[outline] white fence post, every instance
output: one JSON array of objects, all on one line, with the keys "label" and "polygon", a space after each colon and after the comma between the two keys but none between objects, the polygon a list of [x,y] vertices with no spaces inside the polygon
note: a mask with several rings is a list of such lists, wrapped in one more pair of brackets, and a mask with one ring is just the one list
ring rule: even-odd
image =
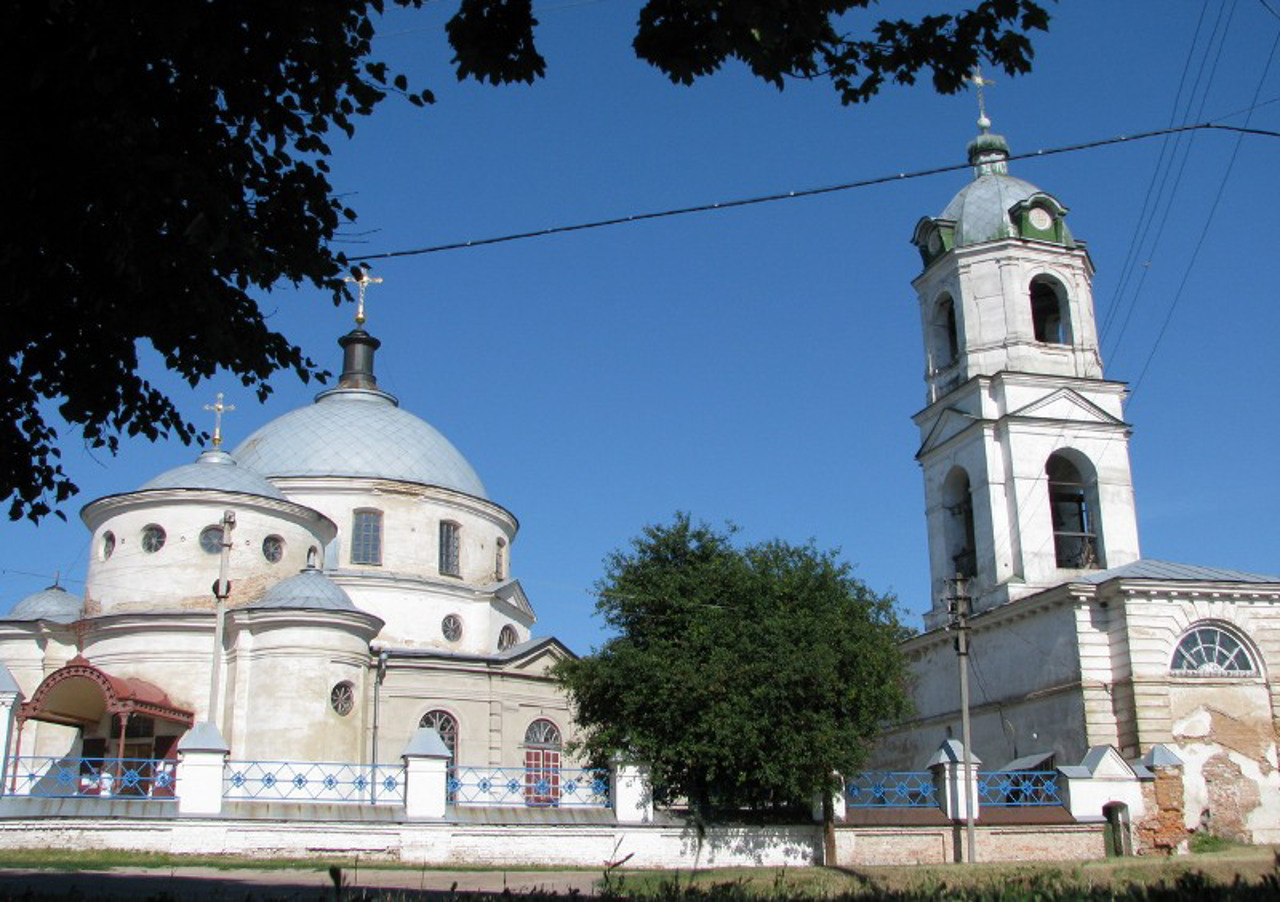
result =
[{"label": "white fence post", "polygon": [[981,760],[970,754],[971,773],[967,788],[965,779],[964,746],[957,740],[948,738],[926,764],[934,778],[939,790],[939,799],[944,815],[955,821],[967,820],[968,806],[972,801],[974,820],[978,818],[980,810],[978,790],[978,771]]},{"label": "white fence post", "polygon": [[618,823],[635,824],[652,823],[654,810],[649,768],[645,765],[615,761],[611,770],[610,795]]},{"label": "white fence post", "polygon": [[230,748],[213,722],[205,721],[194,725],[178,742],[177,789],[179,814],[216,815],[222,811],[224,771]]},{"label": "white fence post", "polygon": [[419,727],[413,735],[402,756],[405,763],[405,815],[410,818],[444,818],[447,812],[448,796],[448,773],[451,753],[435,729],[428,727]]}]

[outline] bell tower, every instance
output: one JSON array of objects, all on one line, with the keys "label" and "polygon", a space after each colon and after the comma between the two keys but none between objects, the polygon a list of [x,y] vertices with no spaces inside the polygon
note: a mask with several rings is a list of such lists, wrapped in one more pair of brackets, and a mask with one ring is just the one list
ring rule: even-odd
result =
[{"label": "bell tower", "polygon": [[921,218],[911,239],[921,253],[923,272],[912,282],[919,300],[925,353],[926,407],[913,417],[922,434],[917,458],[924,473],[933,606],[924,623],[929,630],[947,623],[945,580],[958,574],[969,578],[974,613],[1035,593],[1091,570],[1123,565],[1140,557],[1128,449],[1129,425],[1122,419],[1126,385],[1103,379],[1091,289],[1093,266],[1083,242],[1074,238],[1066,224],[1067,208],[1054,197],[1008,173],[1008,145],[1002,136],[991,133],[984,115],[980,133],[967,147],[974,177],[936,218]]}]

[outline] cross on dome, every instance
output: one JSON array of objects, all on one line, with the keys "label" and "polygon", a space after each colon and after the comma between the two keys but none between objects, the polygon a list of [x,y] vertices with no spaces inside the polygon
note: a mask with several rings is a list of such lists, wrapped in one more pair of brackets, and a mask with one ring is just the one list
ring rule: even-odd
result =
[{"label": "cross on dome", "polygon": [[212,447],[217,450],[220,446],[222,441],[221,434],[221,422],[223,413],[235,410],[235,406],[223,404],[224,394],[221,392],[217,392],[215,403],[211,405],[204,405],[205,410],[213,411],[215,415],[215,425],[212,440]]},{"label": "cross on dome", "polygon": [[345,277],[344,282],[358,284],[357,313],[355,319],[357,327],[362,327],[366,320],[365,311],[365,296],[366,286],[370,284],[380,284],[385,280],[381,277],[370,277],[368,270],[362,270],[360,277]]},{"label": "cross on dome", "polygon": [[979,65],[975,65],[971,75],[965,79],[976,87],[979,110],[978,126],[983,133],[987,133],[991,126],[991,122],[986,113],[985,104],[984,87],[994,84],[994,80],[983,78]]}]

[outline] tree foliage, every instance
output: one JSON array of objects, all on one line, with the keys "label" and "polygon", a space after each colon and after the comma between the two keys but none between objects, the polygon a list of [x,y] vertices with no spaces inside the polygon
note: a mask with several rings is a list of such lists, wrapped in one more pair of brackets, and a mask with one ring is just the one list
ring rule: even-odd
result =
[{"label": "tree foliage", "polygon": [[[9,502],[9,516],[39,519],[77,490],[59,462],[58,418],[80,431],[87,445],[115,450],[120,434],[192,439],[197,431],[166,395],[139,374],[139,350],[152,346],[172,371],[193,385],[223,369],[265,397],[273,374],[286,369],[305,379],[322,375],[297,345],[267,323],[255,297],[282,283],[311,284],[342,300],[348,260],[331,246],[338,228],[356,216],[331,190],[326,161],[332,132],[347,134],[391,92],[422,106],[433,99],[374,57],[371,42],[384,0],[171,0],[18,0],[0,7],[0,27],[10,40],[3,64],[7,129],[1,145],[12,207],[0,247],[0,360],[0,497]],[[984,0],[958,13],[878,23],[861,39],[842,32],[841,17],[870,0],[648,0],[639,12],[635,50],[676,82],[686,84],[735,58],[778,87],[789,77],[829,77],[844,102],[866,100],[889,78],[909,83],[928,67],[938,90],[954,91],[980,54],[1011,73],[1028,69],[1032,52],[1026,33],[1045,27],[1046,15],[1032,0]],[[462,0],[446,28],[458,77],[498,83],[536,80],[547,66],[536,48],[531,0]],[[425,0],[393,0],[398,6],[419,7]]]},{"label": "tree foliage", "polygon": [[893,597],[873,594],[832,552],[775,541],[738,548],[731,536],[679,514],[670,525],[648,526],[629,550],[612,553],[597,589],[597,611],[617,634],[589,656],[559,663],[556,674],[574,706],[582,753],[600,767],[616,756],[650,765],[656,803],[685,800],[700,817],[743,810],[786,811],[810,804],[813,794],[835,788],[833,773],[854,773],[865,760],[868,745],[885,722],[906,714],[905,666],[896,643],[908,633],[896,622]]}]

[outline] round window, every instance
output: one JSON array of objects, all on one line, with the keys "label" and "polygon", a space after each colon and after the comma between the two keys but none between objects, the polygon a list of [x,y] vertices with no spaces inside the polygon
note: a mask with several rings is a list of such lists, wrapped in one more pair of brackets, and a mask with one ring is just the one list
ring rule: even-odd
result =
[{"label": "round window", "polygon": [[349,681],[342,681],[333,686],[330,695],[330,705],[337,714],[344,717],[350,714],[354,707],[355,701],[354,685]]},{"label": "round window", "polygon": [[442,632],[445,639],[451,642],[458,642],[462,636],[463,626],[461,618],[455,614],[450,614],[442,619]]},{"label": "round window", "polygon": [[518,635],[514,627],[508,624],[503,626],[499,634],[498,641],[498,650],[504,651],[516,645],[518,641]]},{"label": "round window", "polygon": [[219,526],[209,526],[202,530],[199,537],[199,543],[202,550],[208,554],[218,554],[222,551],[223,535],[223,529]]},{"label": "round window", "polygon": [[109,559],[114,552],[116,545],[116,538],[113,532],[107,531],[102,535],[101,544],[101,559],[105,561]]},{"label": "round window", "polygon": [[144,551],[148,553],[153,553],[157,552],[164,547],[166,540],[166,533],[164,529],[158,525],[154,524],[149,524],[142,530],[141,539],[141,544]]},{"label": "round window", "polygon": [[273,564],[278,563],[283,557],[285,544],[284,540],[281,536],[272,534],[264,538],[262,545],[262,552],[266,561]]}]

